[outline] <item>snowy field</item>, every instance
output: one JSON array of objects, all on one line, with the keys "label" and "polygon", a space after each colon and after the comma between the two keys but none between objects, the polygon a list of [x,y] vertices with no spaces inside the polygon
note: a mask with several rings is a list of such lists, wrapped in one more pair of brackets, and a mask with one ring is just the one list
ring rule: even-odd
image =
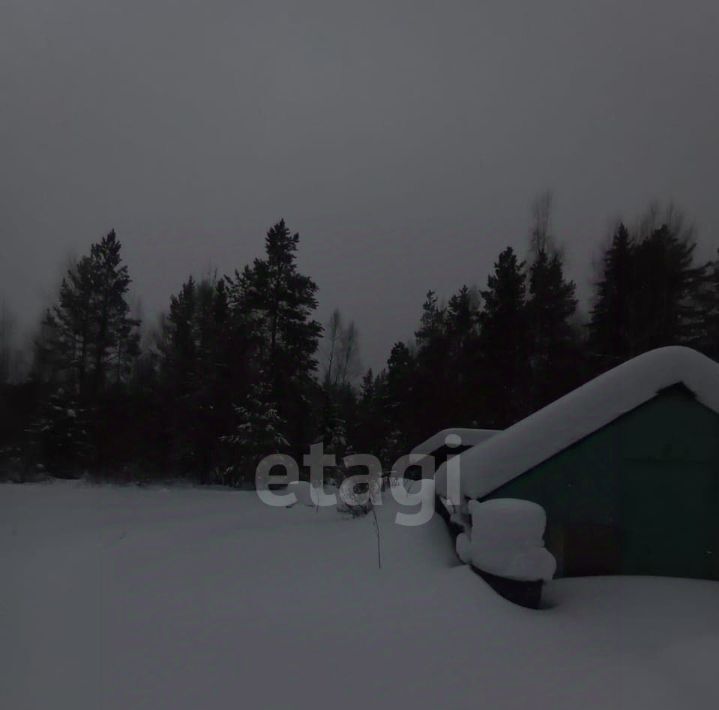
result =
[{"label": "snowy field", "polygon": [[393,525],[394,506],[388,503],[380,511],[383,565],[379,570],[372,518],[350,520],[331,510],[267,508],[251,493],[212,490],[90,486],[76,482],[41,485],[0,485],[0,709],[15,709],[268,708],[513,708],[590,710],[596,708],[713,708],[719,706],[719,583],[649,578],[591,578],[551,582],[545,596],[553,607],[536,612],[513,606],[497,596],[468,568],[457,565],[441,520],[416,528]]}]

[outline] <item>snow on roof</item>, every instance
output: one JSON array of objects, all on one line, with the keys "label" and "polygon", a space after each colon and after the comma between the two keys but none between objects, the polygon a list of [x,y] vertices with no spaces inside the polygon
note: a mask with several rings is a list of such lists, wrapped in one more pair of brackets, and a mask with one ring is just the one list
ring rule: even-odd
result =
[{"label": "snow on roof", "polygon": [[[486,441],[498,433],[499,430],[463,428],[449,428],[440,431],[429,438],[414,448],[411,453],[417,455],[430,455],[443,447],[448,445],[456,447],[462,446],[467,447],[472,447],[477,445]],[[458,439],[450,439],[447,442],[447,437],[458,437]]]},{"label": "snow on roof", "polygon": [[[661,390],[682,383],[695,395],[698,401],[719,413],[719,364],[690,348],[673,346],[647,352],[605,373],[493,437],[482,446],[468,450],[459,455],[462,494],[470,498],[481,498],[628,412],[656,396]],[[436,488],[439,493],[446,494],[446,463],[436,473]]]}]

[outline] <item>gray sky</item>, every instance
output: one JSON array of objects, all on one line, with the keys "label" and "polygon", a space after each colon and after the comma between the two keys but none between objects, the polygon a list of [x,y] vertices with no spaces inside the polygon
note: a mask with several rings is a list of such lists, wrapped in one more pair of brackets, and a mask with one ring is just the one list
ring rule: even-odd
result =
[{"label": "gray sky", "polygon": [[0,294],[27,324],[49,300],[68,255],[81,253],[114,226],[147,316],[161,310],[189,272],[230,271],[260,254],[265,230],[281,216],[302,236],[300,264],[319,284],[322,320],[336,306],[359,325],[365,364],[380,365],[394,339],[410,336],[428,287],[446,297],[464,283],[483,283],[496,255],[507,243],[525,249],[531,199],[547,187],[555,193],[555,231],[566,244],[570,273],[587,282],[597,247],[615,216],[635,217],[651,199],[674,199],[697,222],[703,257],[719,244],[719,4],[714,0],[544,0],[353,0],[0,0]]}]

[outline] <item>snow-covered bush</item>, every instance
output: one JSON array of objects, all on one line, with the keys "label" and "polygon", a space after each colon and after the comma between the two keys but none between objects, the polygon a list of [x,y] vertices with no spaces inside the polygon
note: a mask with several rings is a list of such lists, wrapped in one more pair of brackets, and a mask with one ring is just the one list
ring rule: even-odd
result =
[{"label": "snow-covered bush", "polygon": [[348,513],[355,517],[359,517],[367,514],[374,509],[374,501],[381,493],[381,478],[361,475],[347,476],[339,487],[337,498],[337,510],[342,513]]},{"label": "snow-covered bush", "polygon": [[340,487],[337,499],[337,510],[341,513],[348,513],[355,517],[360,517],[368,514],[373,508],[373,503],[367,487],[360,484],[354,485],[346,484],[350,479],[345,480]]},{"label": "snow-covered bush", "polygon": [[212,471],[210,477],[211,483],[226,486],[234,486],[237,480],[236,471],[234,466],[216,466]]},{"label": "snow-covered bush", "polygon": [[293,481],[288,486],[287,490],[295,495],[297,499],[297,504],[310,507],[314,507],[316,504],[312,497],[311,483],[307,481]]},{"label": "snow-covered bush", "polygon": [[541,506],[533,502],[513,499],[496,499],[484,502],[470,501],[469,508],[472,523],[470,532],[458,535],[456,542],[457,554],[463,562],[470,563],[479,570],[503,578],[521,581],[547,581],[552,578],[556,569],[556,560],[544,546],[543,537],[546,524],[546,514]]}]

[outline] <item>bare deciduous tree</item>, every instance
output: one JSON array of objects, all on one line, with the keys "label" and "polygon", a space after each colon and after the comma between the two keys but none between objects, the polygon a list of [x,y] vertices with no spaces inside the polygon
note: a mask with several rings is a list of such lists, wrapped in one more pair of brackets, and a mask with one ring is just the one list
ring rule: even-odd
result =
[{"label": "bare deciduous tree", "polygon": [[546,252],[553,248],[551,233],[551,223],[553,204],[553,194],[551,190],[545,190],[536,197],[532,205],[532,223],[530,237],[530,251],[533,258],[541,252]]},{"label": "bare deciduous tree", "polygon": [[359,360],[359,336],[354,321],[351,321],[342,333],[339,352],[340,358],[338,363],[336,384],[345,384],[353,379],[359,374],[361,367]]},{"label": "bare deciduous tree", "polygon": [[345,385],[358,375],[361,369],[359,358],[359,340],[358,331],[353,321],[345,326],[340,311],[336,308],[331,315],[326,327],[325,362],[323,374],[323,384],[333,386]]},{"label": "bare deciduous tree", "polygon": [[336,361],[343,328],[341,312],[336,308],[332,313],[325,329],[325,361],[323,375],[323,380],[325,384],[333,384],[336,367]]}]

